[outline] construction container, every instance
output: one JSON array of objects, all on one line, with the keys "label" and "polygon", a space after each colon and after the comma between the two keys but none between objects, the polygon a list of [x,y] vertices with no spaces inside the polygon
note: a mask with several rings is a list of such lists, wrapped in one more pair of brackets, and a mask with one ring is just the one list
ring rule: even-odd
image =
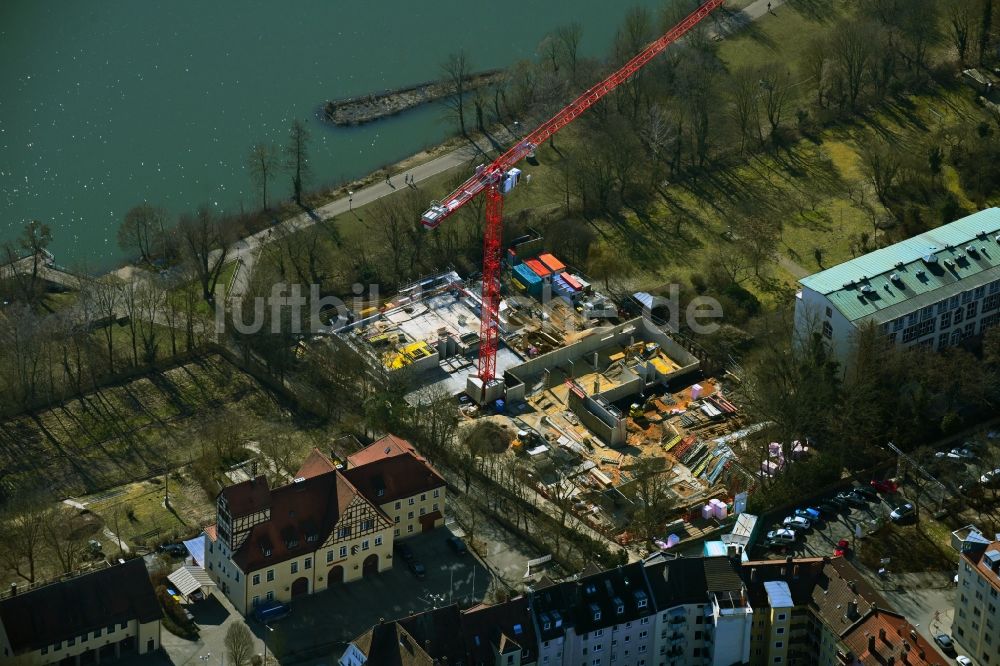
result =
[{"label": "construction container", "polygon": [[560,273],[566,270],[566,266],[550,253],[546,253],[538,255],[538,260],[542,262],[552,273]]},{"label": "construction container", "polygon": [[524,286],[528,293],[534,295],[540,295],[542,288],[542,279],[524,262],[513,267],[512,272],[515,279]]}]

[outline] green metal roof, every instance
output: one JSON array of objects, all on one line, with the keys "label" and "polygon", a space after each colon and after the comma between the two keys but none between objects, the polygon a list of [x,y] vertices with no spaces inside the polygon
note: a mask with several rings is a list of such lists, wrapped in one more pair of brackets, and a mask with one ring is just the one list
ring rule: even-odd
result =
[{"label": "green metal roof", "polygon": [[800,280],[801,285],[826,296],[834,306],[850,321],[871,318],[879,322],[887,321],[952,295],[1000,279],[1000,208],[989,208],[938,228],[843,263]]}]

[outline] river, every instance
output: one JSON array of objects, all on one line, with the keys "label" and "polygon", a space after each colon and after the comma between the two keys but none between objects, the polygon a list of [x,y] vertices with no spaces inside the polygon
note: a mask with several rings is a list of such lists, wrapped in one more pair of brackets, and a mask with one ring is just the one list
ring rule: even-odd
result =
[{"label": "river", "polygon": [[[303,0],[288,4],[266,0],[176,0],[154,3],[131,0],[3,0],[0,4],[0,242],[15,237],[28,219],[41,219],[53,228],[52,250],[61,264],[92,270],[106,268],[123,259],[115,233],[125,209],[144,200],[165,206],[173,215],[205,203],[230,212],[254,205],[255,197],[244,166],[250,145],[261,140],[282,144],[292,118],[308,119],[311,132],[312,188],[361,176],[439,142],[451,132],[441,107],[429,106],[361,128],[329,128],[315,114],[322,101],[435,79],[447,54],[465,48],[475,69],[501,68],[519,59],[532,57],[547,31],[576,20],[584,27],[583,54],[604,55],[629,4],[611,0],[546,0],[524,3],[392,0],[379,1]],[[288,177],[283,176],[273,195],[289,195]],[[652,9],[658,0],[639,0]]]}]

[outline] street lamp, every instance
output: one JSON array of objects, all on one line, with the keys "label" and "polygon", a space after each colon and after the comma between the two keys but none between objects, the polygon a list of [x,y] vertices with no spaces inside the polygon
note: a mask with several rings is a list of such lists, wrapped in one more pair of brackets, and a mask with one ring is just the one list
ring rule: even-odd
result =
[{"label": "street lamp", "polygon": [[267,631],[263,636],[264,649],[264,653],[263,666],[267,666],[267,639],[268,633],[273,632],[274,628],[269,625],[265,624],[264,627]]},{"label": "street lamp", "polygon": [[349,203],[349,211],[353,211],[353,196],[354,192],[351,190],[348,191]]}]

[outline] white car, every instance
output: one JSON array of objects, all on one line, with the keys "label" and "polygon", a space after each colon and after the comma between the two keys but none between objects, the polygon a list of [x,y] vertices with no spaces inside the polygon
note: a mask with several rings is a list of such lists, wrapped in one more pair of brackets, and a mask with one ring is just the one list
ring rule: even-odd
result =
[{"label": "white car", "polygon": [[905,518],[912,516],[915,512],[915,506],[911,503],[905,503],[896,507],[890,514],[890,519],[895,522],[901,521]]},{"label": "white car", "polygon": [[969,657],[962,655],[956,656],[956,662],[961,666],[974,666],[974,662]]},{"label": "white car", "polygon": [[948,458],[957,460],[966,459],[974,459],[975,456],[971,450],[967,448],[954,448],[947,452],[938,452],[934,455],[939,458]]},{"label": "white car", "polygon": [[796,530],[807,530],[810,528],[811,524],[809,520],[800,516],[787,516],[782,523],[785,528]]},{"label": "white car", "polygon": [[996,483],[1000,482],[1000,467],[991,471],[986,472],[981,476],[980,481],[983,485],[992,485]]},{"label": "white car", "polygon": [[783,543],[790,544],[796,542],[797,536],[795,532],[789,529],[779,529],[774,530],[767,533],[766,537],[769,542],[776,543]]}]

